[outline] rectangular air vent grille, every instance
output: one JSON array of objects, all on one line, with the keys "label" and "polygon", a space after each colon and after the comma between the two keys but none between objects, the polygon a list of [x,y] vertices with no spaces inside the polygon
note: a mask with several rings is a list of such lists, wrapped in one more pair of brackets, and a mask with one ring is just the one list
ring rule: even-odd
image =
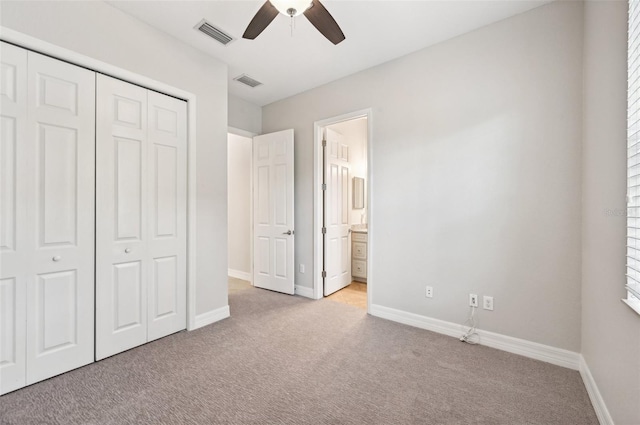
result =
[{"label": "rectangular air vent grille", "polygon": [[243,74],[239,76],[234,78],[234,80],[244,84],[253,88],[257,86],[262,85],[262,83],[252,78],[245,74]]},{"label": "rectangular air vent grille", "polygon": [[235,39],[234,38],[220,29],[212,25],[205,20],[202,20],[195,28],[203,33],[219,42],[224,45],[226,45]]}]

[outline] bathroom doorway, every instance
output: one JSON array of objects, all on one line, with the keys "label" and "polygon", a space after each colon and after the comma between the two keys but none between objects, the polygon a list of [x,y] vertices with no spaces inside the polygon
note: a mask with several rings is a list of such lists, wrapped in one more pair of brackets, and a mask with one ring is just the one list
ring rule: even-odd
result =
[{"label": "bathroom doorway", "polygon": [[320,190],[316,199],[315,208],[319,233],[316,239],[316,249],[319,274],[314,294],[316,298],[326,297],[331,300],[348,304],[368,310],[370,292],[370,187],[369,147],[370,133],[370,111],[364,111],[316,123],[316,141],[319,145],[316,160],[316,174],[320,182]]}]

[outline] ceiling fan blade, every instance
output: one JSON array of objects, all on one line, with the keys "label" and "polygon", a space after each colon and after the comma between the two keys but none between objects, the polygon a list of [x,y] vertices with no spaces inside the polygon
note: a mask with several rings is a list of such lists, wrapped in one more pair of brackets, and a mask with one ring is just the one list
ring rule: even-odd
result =
[{"label": "ceiling fan blade", "polygon": [[277,9],[269,2],[271,1],[266,1],[262,7],[258,11],[249,24],[243,35],[243,38],[248,39],[255,39],[275,18],[279,13]]},{"label": "ceiling fan blade", "polygon": [[345,36],[335,20],[327,10],[320,2],[319,0],[312,0],[312,6],[303,13],[316,29],[326,37],[331,42],[336,45],[345,40]]}]

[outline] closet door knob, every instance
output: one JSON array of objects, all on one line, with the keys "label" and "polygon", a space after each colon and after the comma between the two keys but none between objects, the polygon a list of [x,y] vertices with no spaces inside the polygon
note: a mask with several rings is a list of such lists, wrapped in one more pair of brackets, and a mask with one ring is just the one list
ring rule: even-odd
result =
[{"label": "closet door knob", "polygon": [[62,259],[61,256],[55,256],[51,259],[55,262],[57,262],[61,260]]},{"label": "closet door knob", "polygon": [[124,251],[126,252],[124,253],[130,253],[131,251],[131,249],[130,248],[126,248]]}]

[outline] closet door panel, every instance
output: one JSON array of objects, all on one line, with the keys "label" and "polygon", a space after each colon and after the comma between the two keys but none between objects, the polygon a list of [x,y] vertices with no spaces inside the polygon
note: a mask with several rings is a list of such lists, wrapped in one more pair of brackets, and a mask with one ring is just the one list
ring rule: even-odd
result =
[{"label": "closet door panel", "polygon": [[26,141],[33,166],[33,184],[28,193],[32,194],[27,214],[28,221],[35,231],[33,249],[31,254],[27,290],[27,383],[36,382],[91,362],[94,356],[94,272],[95,116],[95,73],[33,52],[28,52],[28,136]]},{"label": "closet door panel", "polygon": [[148,196],[147,167],[148,150],[147,131],[147,90],[100,74],[97,79],[97,149],[96,216],[98,225],[96,229],[96,359],[101,359],[147,342],[148,244]]},{"label": "closet door panel", "polygon": [[153,340],[186,328],[186,136],[186,102],[154,92],[148,91],[149,189],[150,200],[149,229],[150,282],[148,316],[148,339]]},{"label": "closet door panel", "polygon": [[37,319],[35,334],[37,335],[37,354],[41,355],[74,346],[78,343],[76,330],[79,318],[77,316],[79,306],[77,274],[75,270],[66,270],[57,272],[38,274],[35,288]]},{"label": "closet door panel", "polygon": [[76,208],[76,192],[79,181],[77,167],[78,145],[79,141],[76,129],[72,127],[63,127],[37,122],[37,134],[36,155],[38,180],[36,182],[37,191],[38,247],[42,254],[42,249],[63,249],[76,246],[77,242],[77,228],[78,220]]},{"label": "closet door panel", "polygon": [[113,290],[114,304],[113,331],[116,333],[121,333],[131,329],[139,328],[144,322],[143,317],[145,300],[142,299],[143,286],[142,277],[142,266],[141,261],[130,261],[117,264],[113,266],[112,286]]},{"label": "closet door panel", "polygon": [[27,51],[0,41],[0,250],[0,395],[26,385],[26,297],[27,275],[31,229],[26,220],[27,203],[25,195],[32,184],[32,176],[29,171],[28,150],[24,142],[26,136],[27,102]]}]

